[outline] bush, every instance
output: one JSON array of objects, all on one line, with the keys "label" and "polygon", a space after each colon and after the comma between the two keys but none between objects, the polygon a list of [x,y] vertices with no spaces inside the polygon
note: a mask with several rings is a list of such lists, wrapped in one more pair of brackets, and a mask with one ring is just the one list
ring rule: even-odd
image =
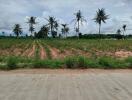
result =
[{"label": "bush", "polygon": [[130,68],[132,68],[132,57],[128,57],[125,61],[128,63]]},{"label": "bush", "polygon": [[92,58],[87,58],[87,68],[99,68],[101,66],[99,65],[97,60]]},{"label": "bush", "polygon": [[33,68],[47,68],[49,63],[47,61],[39,60],[34,60],[33,63]]},{"label": "bush", "polygon": [[79,56],[77,60],[77,67],[80,68],[87,68],[87,62],[85,57],[81,56]]},{"label": "bush", "polygon": [[56,68],[61,68],[62,65],[63,67],[63,62],[60,60],[50,60],[46,59],[48,60],[35,60],[33,63],[33,68],[53,68],[51,69]]},{"label": "bush", "polygon": [[17,62],[18,64],[17,59],[16,57],[9,57],[7,61],[7,70],[8,70],[16,69],[17,67]]},{"label": "bush", "polygon": [[123,60],[115,59],[117,58],[107,57],[102,57],[100,58],[99,59],[99,63],[102,68],[109,69],[123,68],[128,68],[128,63],[127,63]]},{"label": "bush", "polygon": [[69,57],[65,59],[65,64],[67,68],[75,68],[76,67],[75,64],[76,66],[76,61],[75,57]]}]

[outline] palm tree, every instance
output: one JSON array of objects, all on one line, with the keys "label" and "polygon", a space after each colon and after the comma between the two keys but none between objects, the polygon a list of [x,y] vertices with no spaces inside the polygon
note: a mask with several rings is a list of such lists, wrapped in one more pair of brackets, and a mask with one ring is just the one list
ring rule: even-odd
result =
[{"label": "palm tree", "polygon": [[29,30],[31,33],[32,36],[35,29],[34,26],[36,23],[36,17],[33,17],[33,16],[29,18],[27,23],[29,23]]},{"label": "palm tree", "polygon": [[101,39],[101,37],[100,33],[102,21],[104,23],[106,23],[106,19],[107,20],[109,15],[106,15],[105,10],[103,7],[102,9],[98,9],[98,11],[96,13],[95,19],[94,17],[95,22],[99,24],[99,33]]},{"label": "palm tree", "polygon": [[82,15],[82,12],[79,10],[78,12],[74,14],[76,17],[76,18],[72,20],[75,21],[75,25],[77,25],[77,34],[79,37],[80,29],[80,22],[81,24],[85,21],[86,23],[86,21]]},{"label": "palm tree", "polygon": [[59,24],[56,20],[55,23],[55,25],[54,26],[56,30],[56,31],[58,35],[58,30]]},{"label": "palm tree", "polygon": [[15,24],[14,27],[13,31],[18,38],[21,33],[22,35],[22,29],[20,25],[21,24]]},{"label": "palm tree", "polygon": [[54,29],[58,30],[58,26],[59,26],[55,18],[56,17],[51,16],[50,15],[48,19],[46,19],[48,22],[47,26],[48,25],[50,27],[50,31],[53,38],[54,36],[54,32],[55,34]]},{"label": "palm tree", "polygon": [[125,36],[126,26],[125,24],[122,26],[123,30],[123,36],[125,40]]},{"label": "palm tree", "polygon": [[61,30],[63,35],[64,34],[66,37],[67,39],[67,34],[69,31],[69,27],[67,25],[69,24],[61,24],[63,28]]}]

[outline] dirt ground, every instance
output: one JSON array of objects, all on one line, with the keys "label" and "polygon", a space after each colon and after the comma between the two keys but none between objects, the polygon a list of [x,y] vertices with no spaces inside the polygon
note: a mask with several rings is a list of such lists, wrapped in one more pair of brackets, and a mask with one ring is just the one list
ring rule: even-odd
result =
[{"label": "dirt ground", "polygon": [[98,69],[17,69],[19,70],[4,71],[2,71],[1,69],[0,74],[82,74],[97,73],[132,73],[132,70],[130,69],[118,69],[112,70]]},{"label": "dirt ground", "polygon": [[132,70],[126,69],[128,70],[104,70],[96,69],[78,70],[74,70],[60,69],[56,70],[42,69],[25,69],[23,70],[2,71],[0,71],[0,100],[132,100]]}]

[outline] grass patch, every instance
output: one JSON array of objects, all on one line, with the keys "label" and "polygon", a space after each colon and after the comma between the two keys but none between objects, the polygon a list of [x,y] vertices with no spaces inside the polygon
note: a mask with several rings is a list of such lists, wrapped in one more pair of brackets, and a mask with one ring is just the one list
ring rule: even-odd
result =
[{"label": "grass patch", "polygon": [[8,57],[3,58],[4,60],[0,62],[0,69],[5,70],[11,70],[19,68],[45,68],[56,69],[60,68],[77,69],[93,68],[106,69],[117,69],[132,68],[132,57],[129,57],[125,59],[119,59],[112,57],[105,56],[97,58],[89,58],[82,56],[75,56],[67,57],[64,59],[45,59],[43,60],[34,58],[33,60],[33,58],[29,58],[15,57],[10,56]]},{"label": "grass patch", "polygon": [[8,70],[12,70],[17,68],[17,64],[18,62],[17,57],[9,57],[7,61],[7,65],[6,69]]}]

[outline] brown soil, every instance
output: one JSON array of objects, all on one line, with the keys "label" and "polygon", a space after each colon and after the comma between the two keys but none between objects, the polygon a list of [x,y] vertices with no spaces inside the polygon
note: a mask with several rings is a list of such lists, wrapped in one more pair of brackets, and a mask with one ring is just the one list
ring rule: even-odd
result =
[{"label": "brown soil", "polygon": [[34,43],[32,49],[28,55],[28,57],[33,57],[35,53],[35,49],[36,47]]},{"label": "brown soil", "polygon": [[126,58],[130,56],[132,56],[132,52],[130,51],[126,51],[123,50],[115,52],[115,56],[121,58]]},{"label": "brown soil", "polygon": [[47,57],[46,52],[42,46],[40,44],[40,58],[42,59],[46,59]]},{"label": "brown soil", "polygon": [[50,51],[51,51],[51,55],[53,59],[60,58],[60,51],[58,49],[49,47]]}]

